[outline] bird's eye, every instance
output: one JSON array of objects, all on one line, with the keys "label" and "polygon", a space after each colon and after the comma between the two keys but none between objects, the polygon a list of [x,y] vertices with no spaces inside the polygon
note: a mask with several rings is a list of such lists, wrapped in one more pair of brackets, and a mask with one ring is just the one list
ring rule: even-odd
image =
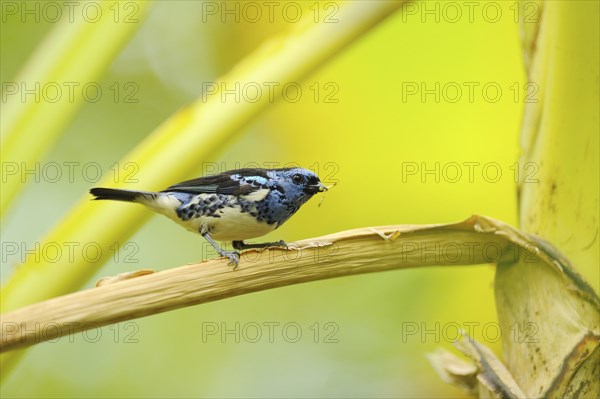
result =
[{"label": "bird's eye", "polygon": [[292,176],[292,180],[295,184],[299,184],[303,183],[304,179],[302,175],[298,174],[296,174]]}]

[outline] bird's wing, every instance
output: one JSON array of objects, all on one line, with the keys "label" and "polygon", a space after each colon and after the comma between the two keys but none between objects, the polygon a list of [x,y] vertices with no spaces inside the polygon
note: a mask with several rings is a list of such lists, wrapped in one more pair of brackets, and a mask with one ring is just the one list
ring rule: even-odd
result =
[{"label": "bird's wing", "polygon": [[176,184],[163,191],[166,192],[181,192],[199,194],[222,194],[239,196],[240,195],[246,195],[263,188],[267,181],[268,177],[264,171],[260,169],[239,169],[212,176],[201,177]]}]

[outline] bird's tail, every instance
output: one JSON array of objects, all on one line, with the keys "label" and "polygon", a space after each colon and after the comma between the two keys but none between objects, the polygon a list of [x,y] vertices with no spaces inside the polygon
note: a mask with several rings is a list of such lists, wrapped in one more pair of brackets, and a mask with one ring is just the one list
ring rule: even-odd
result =
[{"label": "bird's tail", "polygon": [[91,188],[90,193],[95,197],[94,200],[112,200],[130,202],[137,202],[142,199],[147,198],[151,193],[141,191],[129,190],[118,189],[104,188]]}]

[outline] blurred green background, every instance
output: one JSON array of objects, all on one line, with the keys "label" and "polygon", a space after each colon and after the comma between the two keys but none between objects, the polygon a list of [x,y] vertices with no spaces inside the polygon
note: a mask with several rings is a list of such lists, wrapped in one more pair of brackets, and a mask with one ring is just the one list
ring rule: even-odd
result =
[{"label": "blurred green background", "polygon": [[[218,167],[223,170],[250,164],[281,166],[291,162],[315,169],[326,182],[339,182],[318,208],[319,198],[311,200],[294,218],[264,240],[297,240],[364,226],[455,222],[480,213],[517,225],[517,209],[514,165],[518,158],[518,138],[526,85],[513,2],[478,2],[473,9],[456,2],[461,18],[444,2],[418,3],[406,13],[398,12],[373,29],[305,80],[300,101],[278,101],[208,159],[199,159],[196,176]],[[496,321],[492,287],[493,267],[486,266],[434,268],[372,274],[281,288],[144,318],[34,346],[1,386],[1,397],[461,397],[463,393],[441,381],[424,356],[439,347],[450,347],[456,326],[473,326],[474,337],[501,353]],[[215,81],[271,35],[287,31],[292,25],[276,11],[273,24],[265,17],[258,22],[206,16],[206,1],[156,1],[140,27],[98,83],[105,93],[97,103],[85,103],[52,150],[40,161],[42,166],[51,162],[98,163],[105,173],[164,119],[202,95],[203,83]],[[34,246],[96,182],[78,172],[72,182],[65,176],[56,182],[30,181],[9,213],[2,218],[2,241]],[[157,215],[142,227],[86,287],[92,287],[99,278],[142,268],[162,270],[202,259],[203,240]],[[2,82],[13,81],[27,59],[56,23],[3,14],[1,42]],[[233,334],[202,336],[208,325],[235,329],[239,322],[239,343]],[[4,257],[1,272],[3,282],[19,263],[19,256]],[[288,322],[303,334],[297,343],[281,332]],[[336,2],[323,2],[316,6],[323,14],[335,10]],[[305,13],[314,12],[315,1],[297,2]],[[256,324],[261,325],[262,339],[252,343]],[[275,325],[273,343],[268,340],[269,322]],[[419,172],[409,175],[402,172],[417,165]],[[455,163],[461,166],[461,177],[455,178]],[[414,335],[406,335],[415,325],[420,330]],[[333,343],[325,338],[333,330]],[[115,97],[114,84],[122,91]],[[422,88],[432,91],[422,97]]]}]

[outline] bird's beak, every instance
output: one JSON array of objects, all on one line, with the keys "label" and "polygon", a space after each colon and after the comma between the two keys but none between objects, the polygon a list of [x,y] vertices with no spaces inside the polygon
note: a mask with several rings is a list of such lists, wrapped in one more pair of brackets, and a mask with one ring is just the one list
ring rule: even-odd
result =
[{"label": "bird's beak", "polygon": [[325,186],[323,183],[319,182],[317,184],[308,186],[309,191],[314,194],[321,192],[327,191],[329,187]]}]

